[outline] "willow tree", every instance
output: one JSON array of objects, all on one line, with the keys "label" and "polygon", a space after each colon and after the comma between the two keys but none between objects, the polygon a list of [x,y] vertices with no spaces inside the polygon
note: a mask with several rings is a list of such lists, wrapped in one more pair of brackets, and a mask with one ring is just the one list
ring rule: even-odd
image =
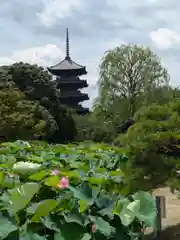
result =
[{"label": "willow tree", "polygon": [[169,86],[169,76],[167,71],[162,65],[159,57],[154,53],[147,47],[135,45],[129,45],[123,45],[107,52],[102,59],[100,66],[99,89],[99,102],[102,108],[105,112],[109,112],[116,115],[120,112],[120,115],[124,114],[128,117],[132,117],[141,104],[148,104],[148,99],[150,99],[146,97],[156,89],[160,87],[165,87]]}]

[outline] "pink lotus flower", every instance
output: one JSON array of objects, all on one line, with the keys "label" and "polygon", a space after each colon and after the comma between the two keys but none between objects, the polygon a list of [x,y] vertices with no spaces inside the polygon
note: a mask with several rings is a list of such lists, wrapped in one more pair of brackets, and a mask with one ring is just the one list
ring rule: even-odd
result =
[{"label": "pink lotus flower", "polygon": [[59,186],[57,187],[63,189],[68,188],[69,184],[69,181],[67,177],[62,177],[62,178],[59,182],[57,186]]},{"label": "pink lotus flower", "polygon": [[96,233],[96,224],[93,224],[92,227],[92,233]]},{"label": "pink lotus flower", "polygon": [[51,175],[56,176],[60,173],[59,172],[57,169],[53,169],[55,170],[52,170]]}]

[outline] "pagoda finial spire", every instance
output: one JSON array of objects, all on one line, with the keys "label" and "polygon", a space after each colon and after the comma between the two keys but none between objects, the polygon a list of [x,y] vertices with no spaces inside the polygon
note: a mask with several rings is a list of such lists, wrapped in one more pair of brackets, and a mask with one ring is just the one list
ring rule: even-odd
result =
[{"label": "pagoda finial spire", "polygon": [[70,58],[69,53],[69,38],[68,27],[66,30],[66,58]]}]

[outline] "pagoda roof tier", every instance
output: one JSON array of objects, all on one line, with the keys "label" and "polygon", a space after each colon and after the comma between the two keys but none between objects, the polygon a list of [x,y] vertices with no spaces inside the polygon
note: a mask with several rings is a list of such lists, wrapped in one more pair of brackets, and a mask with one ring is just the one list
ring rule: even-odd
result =
[{"label": "pagoda roof tier", "polygon": [[65,100],[66,100],[66,101],[71,99],[71,100],[75,99],[79,99],[79,103],[80,101],[84,101],[89,100],[88,94],[79,92],[78,90],[77,92],[71,93],[67,93],[63,95],[60,95],[60,101]]},{"label": "pagoda roof tier", "polygon": [[76,87],[77,90],[79,87],[83,88],[88,87],[87,81],[85,80],[73,80],[67,79],[67,81],[65,80],[57,80],[57,83],[58,87],[63,86],[70,85]]},{"label": "pagoda roof tier", "polygon": [[65,59],[55,65],[48,68],[47,68],[49,72],[53,74],[53,75],[60,76],[67,76],[65,75],[71,76],[75,76],[87,74],[86,67],[81,65],[77,63],[72,60],[69,54],[69,37],[68,30],[67,28],[66,35],[66,55]]},{"label": "pagoda roof tier", "polygon": [[66,58],[64,60],[57,64],[48,68],[48,71],[54,75],[59,76],[68,75],[66,74],[70,75],[75,76],[87,74],[86,67],[78,64],[76,62],[72,61],[70,57],[66,56]]},{"label": "pagoda roof tier", "polygon": [[57,77],[56,80],[58,82],[64,82],[62,83],[70,82],[74,82],[72,83],[77,82],[82,82],[87,80],[81,79],[77,76],[69,76],[71,77],[67,76],[69,77],[61,76],[61,77]]}]

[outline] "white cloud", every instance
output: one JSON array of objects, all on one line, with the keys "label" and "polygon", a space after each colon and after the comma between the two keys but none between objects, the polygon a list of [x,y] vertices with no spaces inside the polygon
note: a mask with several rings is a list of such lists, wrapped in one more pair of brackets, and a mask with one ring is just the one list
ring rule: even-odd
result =
[{"label": "white cloud", "polygon": [[[57,63],[64,55],[60,49],[64,44],[64,40],[61,40],[63,29],[67,27],[73,29],[72,34],[76,35],[72,50],[75,56],[73,60],[86,65],[88,73],[84,78],[87,78],[90,85],[90,90],[86,89],[91,96],[95,94],[95,90],[91,86],[96,84],[98,76],[98,66],[105,51],[115,47],[120,44],[125,43],[136,43],[150,46],[152,41],[155,46],[161,50],[155,49],[166,64],[171,76],[173,84],[178,84],[179,78],[179,71],[178,65],[180,61],[180,56],[178,50],[180,39],[180,26],[177,24],[180,19],[179,15],[180,3],[178,0],[124,0],[126,1],[114,0],[88,1],[82,0],[22,0],[11,0],[2,1],[0,9],[1,29],[0,64],[10,64],[19,61],[23,61],[48,66]],[[57,44],[55,45],[44,45],[47,43]],[[32,48],[26,49],[30,46],[37,46]],[[13,32],[17,32],[12,37]],[[161,51],[167,49],[169,51]],[[174,55],[174,59],[170,58]]]},{"label": "white cloud", "polygon": [[[46,44],[48,45],[38,47],[34,47],[22,50],[16,50],[9,56],[0,57],[0,66],[3,65],[8,65],[12,64],[16,62],[21,62],[19,61],[26,62],[32,64],[37,64],[41,66],[46,67],[56,64],[64,58],[64,54],[62,50],[55,45],[51,44]],[[97,80],[97,68],[94,67],[94,65],[98,65],[98,64],[100,60],[99,58],[93,58],[88,60],[87,63],[87,70],[91,73],[87,75],[87,78],[90,85],[95,84]]]},{"label": "white cloud", "polygon": [[84,0],[67,0],[63,1],[59,0],[50,0],[52,1],[46,0],[41,0],[44,5],[44,8],[42,12],[38,13],[37,14],[37,15],[44,26],[45,25],[46,27],[50,27],[55,24],[57,19],[59,18],[62,19],[71,15],[74,9],[79,9],[83,7],[84,5]]},{"label": "white cloud", "polygon": [[180,35],[176,32],[166,28],[159,28],[155,31],[150,32],[150,37],[156,47],[160,49],[167,49],[171,47],[173,45],[180,44]]},{"label": "white cloud", "polygon": [[[48,44],[47,45],[39,47],[34,47],[22,50],[16,50],[9,56],[0,57],[0,66],[3,65],[8,65],[13,64],[13,63],[22,61],[25,62],[32,64],[37,64],[44,67],[50,66],[57,63],[57,62],[62,60],[63,57],[64,59],[64,54],[62,50],[57,47],[56,45]],[[94,67],[93,62],[91,64],[89,62],[91,72],[92,73],[87,75],[87,80],[90,86],[89,87],[82,90],[82,92],[88,92],[90,99],[90,100],[83,103],[83,106],[90,107],[92,106],[92,102],[95,97],[96,97],[97,93],[96,87],[92,85],[96,84],[97,78],[97,74],[94,70],[93,72],[93,67],[90,65],[92,64]]]},{"label": "white cloud", "polygon": [[47,45],[39,47],[34,47],[22,50],[15,50],[11,56],[0,57],[0,65],[6,65],[21,61],[26,62],[33,64],[37,64],[43,66],[47,66],[51,65],[56,61],[62,59],[63,55],[64,55],[62,51],[56,45],[48,44]]}]

